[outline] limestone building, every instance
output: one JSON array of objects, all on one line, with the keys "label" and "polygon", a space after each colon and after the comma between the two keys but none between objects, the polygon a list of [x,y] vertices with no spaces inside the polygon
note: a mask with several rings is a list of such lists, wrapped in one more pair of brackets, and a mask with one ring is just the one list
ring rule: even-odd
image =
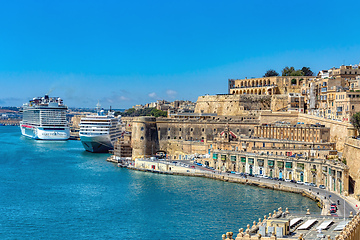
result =
[{"label": "limestone building", "polygon": [[325,185],[329,190],[337,192],[341,194],[348,191],[349,176],[348,172],[349,170],[347,166],[339,161],[331,160],[324,161],[323,159],[313,158],[310,162],[308,159],[300,157],[275,156],[271,156],[263,154],[247,153],[242,153],[237,151],[221,150],[212,150],[212,158],[206,162],[209,166],[222,171],[234,171],[253,175],[256,174],[273,178],[293,179],[297,181],[314,183],[318,185]]},{"label": "limestone building", "polygon": [[304,124],[300,123],[295,125],[283,123],[268,124],[264,124],[259,126],[255,126],[254,132],[254,136],[257,137],[267,138],[274,139],[285,139],[289,140],[310,142],[317,143],[324,143],[330,141],[330,129],[324,125],[318,124]]},{"label": "limestone building", "polygon": [[294,93],[300,93],[300,89],[303,83],[305,83],[310,79],[315,78],[311,76],[274,76],[272,77],[267,77],[246,79],[229,79],[228,84],[229,94],[247,94],[264,95],[285,94],[293,92]]}]

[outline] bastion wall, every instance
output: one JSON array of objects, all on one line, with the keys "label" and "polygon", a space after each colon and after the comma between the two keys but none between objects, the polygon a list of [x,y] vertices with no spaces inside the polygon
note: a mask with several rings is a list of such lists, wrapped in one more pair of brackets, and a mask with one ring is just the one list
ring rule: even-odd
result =
[{"label": "bastion wall", "polygon": [[349,189],[350,187],[350,193],[351,193],[353,189],[354,195],[357,199],[360,199],[360,188],[359,184],[355,184],[356,182],[360,182],[360,140],[349,138],[347,138],[344,145],[343,157],[346,161],[347,165],[349,166],[350,184]]},{"label": "bastion wall", "polygon": [[312,115],[304,114],[299,113],[298,120],[300,122],[304,122],[304,124],[314,124],[319,123],[326,126],[330,128],[330,142],[336,142],[336,149],[341,152],[344,150],[344,145],[347,138],[353,136],[354,132],[354,129],[352,125],[348,123],[317,117]]},{"label": "bastion wall", "polygon": [[196,101],[195,113],[215,113],[220,116],[234,116],[244,114],[244,111],[249,110],[269,110],[271,103],[271,96],[263,95],[229,95],[225,94],[223,95],[211,95],[199,96],[197,102]]}]

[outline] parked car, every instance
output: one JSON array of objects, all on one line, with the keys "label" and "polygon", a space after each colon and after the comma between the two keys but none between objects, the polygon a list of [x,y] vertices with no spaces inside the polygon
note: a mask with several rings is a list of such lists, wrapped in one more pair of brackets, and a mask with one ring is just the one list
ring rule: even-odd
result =
[{"label": "parked car", "polygon": [[309,186],[310,186],[310,183],[308,182],[304,182],[304,185]]},{"label": "parked car", "polygon": [[310,183],[310,186],[315,187],[316,187],[318,186],[314,183]]},{"label": "parked car", "polygon": [[273,180],[280,180],[276,177],[274,177]]},{"label": "parked car", "polygon": [[235,174],[236,172],[235,171],[231,171],[231,174]]},{"label": "parked car", "polygon": [[304,185],[304,182],[300,181],[295,182],[300,185]]},{"label": "parked car", "polygon": [[321,189],[325,189],[327,188],[323,185],[319,185],[319,188]]},{"label": "parked car", "polygon": [[330,213],[336,213],[337,209],[336,206],[331,206],[330,209]]},{"label": "parked car", "polygon": [[295,183],[297,182],[294,180],[290,180],[290,182]]},{"label": "parked car", "polygon": [[264,179],[268,179],[269,177],[265,175],[263,177]]},{"label": "parked car", "polygon": [[285,179],[285,182],[291,182],[291,180],[289,179]]}]

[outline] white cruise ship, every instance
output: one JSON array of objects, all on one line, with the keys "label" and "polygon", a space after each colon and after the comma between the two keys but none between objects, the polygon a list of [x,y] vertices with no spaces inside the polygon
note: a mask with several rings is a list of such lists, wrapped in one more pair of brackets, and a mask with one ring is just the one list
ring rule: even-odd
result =
[{"label": "white cruise ship", "polygon": [[97,115],[88,115],[82,119],[81,117],[79,135],[82,143],[85,149],[90,152],[98,153],[103,152],[107,152],[113,149],[114,144],[117,138],[121,137],[122,133],[121,125],[120,116],[116,117],[115,118],[114,113],[110,110],[106,116],[104,110],[100,110],[100,105],[98,102],[97,107]]},{"label": "white cruise ship", "polygon": [[22,135],[35,139],[44,140],[65,140],[69,139],[70,135],[70,129],[66,117],[67,106],[63,104],[63,100],[60,98],[50,97],[46,94],[45,97],[41,97],[34,98],[27,103],[23,104],[22,108],[23,118],[20,124],[21,131]]}]

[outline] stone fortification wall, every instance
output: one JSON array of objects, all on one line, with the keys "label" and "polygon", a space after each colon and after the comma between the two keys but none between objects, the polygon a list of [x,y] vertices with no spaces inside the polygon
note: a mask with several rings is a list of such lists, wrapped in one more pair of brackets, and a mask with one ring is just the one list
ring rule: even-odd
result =
[{"label": "stone fortification wall", "polygon": [[212,141],[214,137],[223,131],[228,127],[234,134],[238,136],[243,135],[248,136],[252,134],[254,127],[260,122],[256,118],[258,117],[246,116],[248,117],[234,118],[228,117],[226,118],[214,117],[210,119],[165,119],[157,118],[157,125],[158,135],[160,140],[173,140],[208,141]]},{"label": "stone fortification wall", "polygon": [[360,167],[359,169],[360,163],[360,140],[349,138],[347,138],[344,145],[343,158],[344,159],[345,157],[348,167],[349,165],[350,184],[349,189],[351,194],[353,192],[356,198],[359,199],[360,197]]},{"label": "stone fortification wall", "polygon": [[177,159],[177,156],[183,156],[180,158],[184,159],[186,155],[199,154],[203,155],[208,153],[208,146],[202,142],[191,141],[175,140],[161,140],[160,143],[160,148],[161,150],[166,152],[168,156],[172,158],[170,159]]},{"label": "stone fortification wall", "polygon": [[[217,116],[210,119],[178,119],[143,117],[133,118],[131,125],[132,138],[131,142],[133,150],[132,158],[140,158],[146,156],[150,156],[160,150],[165,151],[174,155],[191,154],[195,152],[201,154],[205,154],[208,149],[202,142],[213,141],[215,136],[217,136],[228,128],[231,131],[238,137],[241,135],[246,136],[250,136],[253,132],[254,126],[258,125],[259,121],[255,117],[249,116],[236,118],[220,117]],[[197,145],[202,145],[202,147],[197,147]]]},{"label": "stone fortification wall", "polygon": [[353,126],[351,124],[323,118],[307,114],[303,114],[299,113],[298,117],[298,121],[300,122],[304,122],[304,124],[314,124],[319,123],[326,126],[326,127],[330,127],[330,142],[336,142],[336,149],[341,152],[343,151],[345,142],[348,137],[351,137],[354,132],[353,130]]},{"label": "stone fortification wall", "polygon": [[154,155],[159,149],[159,141],[158,134],[156,126],[156,118],[152,117],[138,117],[133,119],[132,126],[132,132],[131,145],[133,149],[132,156],[133,158],[142,157],[149,157]]},{"label": "stone fortification wall", "polygon": [[274,112],[278,111],[287,110],[288,106],[288,95],[286,94],[280,94],[278,95],[272,95],[271,104],[271,111],[275,111]]},{"label": "stone fortification wall", "polygon": [[215,113],[219,116],[233,116],[240,115],[244,114],[244,110],[266,110],[270,109],[271,100],[271,96],[257,95],[207,95],[205,96],[199,96],[196,104],[195,113]]}]

